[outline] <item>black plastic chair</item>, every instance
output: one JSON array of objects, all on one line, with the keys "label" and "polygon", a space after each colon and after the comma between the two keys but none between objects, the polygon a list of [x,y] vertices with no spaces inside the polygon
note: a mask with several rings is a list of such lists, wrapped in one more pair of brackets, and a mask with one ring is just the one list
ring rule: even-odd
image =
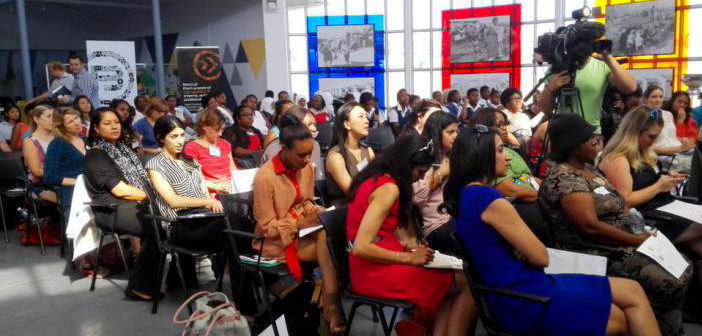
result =
[{"label": "black plastic chair", "polygon": [[454,231],[452,236],[461,254],[461,258],[463,262],[463,271],[474,299],[477,305],[481,321],[489,336],[511,336],[511,334],[504,332],[498,322],[494,319],[487,303],[487,294],[499,295],[539,303],[543,305],[544,311],[550,303],[550,298],[536,295],[522,293],[506,289],[488,287],[481,282],[479,273],[472,265],[468,251],[465,248],[458,234]]},{"label": "black plastic chair", "polygon": [[117,202],[109,204],[97,202],[86,202],[85,205],[89,205],[94,212],[96,208],[111,211],[111,216],[109,230],[104,230],[97,226],[98,233],[100,237],[96,253],[95,261],[93,267],[93,271],[90,288],[90,291],[94,291],[96,282],[100,259],[104,237],[108,235],[113,238],[118,248],[123,265],[126,271],[131,275],[130,271],[124,252],[124,248],[119,237],[119,233],[115,230],[116,218],[117,218],[116,213],[118,206]]},{"label": "black plastic chair", "polygon": [[326,153],[331,143],[333,135],[333,125],[330,121],[326,123],[320,124],[317,125],[318,134],[316,139],[320,146],[320,150],[322,154]]},{"label": "black plastic chair", "polygon": [[[24,189],[27,191],[24,194],[26,204],[30,207],[32,212],[29,217],[30,225],[37,227],[37,233],[39,237],[41,251],[42,255],[46,255],[46,249],[42,234],[41,233],[41,226],[47,224],[42,222],[39,212],[51,211],[50,212],[56,211],[61,218],[62,211],[58,202],[56,203],[41,199],[38,195],[34,197],[30,187],[30,182],[28,178],[24,178],[25,185]],[[65,229],[61,234],[62,240],[61,245],[65,244]],[[23,163],[22,166],[27,177],[28,175],[28,169]],[[51,186],[44,186],[53,191],[56,192],[55,188]],[[63,257],[64,250],[61,247],[60,252],[61,257]],[[63,227],[59,228],[63,230]]]},{"label": "black plastic chair", "polygon": [[25,197],[26,191],[26,177],[21,157],[16,155],[5,155],[0,158],[0,168],[2,169],[2,173],[0,173],[0,196],[0,216],[2,216],[2,220],[5,240],[6,244],[10,242],[9,238],[7,225],[5,215],[5,199],[20,198]]},{"label": "black plastic chair", "polygon": [[326,178],[321,180],[315,180],[315,193],[318,198],[319,196],[319,202],[321,202],[321,205],[327,208],[331,206],[331,196],[328,191],[326,182]]},{"label": "black plastic chair", "polygon": [[372,148],[375,153],[380,153],[384,149],[390,146],[395,143],[395,138],[391,126],[381,126],[379,127],[370,129],[369,134],[366,138],[366,143]]},{"label": "black plastic chair", "polygon": [[[350,288],[350,272],[348,262],[348,257],[346,228],[347,206],[343,207],[321,213],[318,216],[327,234],[327,245],[337,272],[339,284],[339,288],[344,289],[343,296],[351,300],[352,304],[346,328],[346,336],[350,332],[357,308],[366,305],[371,307],[374,317],[374,322],[377,322],[376,317],[380,320],[384,333],[388,336],[392,333],[397,315],[400,309],[407,311],[413,310],[416,306],[409,301],[401,300],[370,297],[354,294]],[[391,307],[393,311],[390,321],[387,321],[383,311],[383,307]]]}]

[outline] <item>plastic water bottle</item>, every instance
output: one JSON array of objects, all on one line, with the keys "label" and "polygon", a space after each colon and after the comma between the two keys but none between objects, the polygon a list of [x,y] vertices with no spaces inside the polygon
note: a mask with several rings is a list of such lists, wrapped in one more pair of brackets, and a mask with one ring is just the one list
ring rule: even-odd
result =
[{"label": "plastic water bottle", "polygon": [[638,235],[642,234],[646,232],[644,216],[634,208],[629,209],[629,215],[627,223],[629,226],[633,234]]}]

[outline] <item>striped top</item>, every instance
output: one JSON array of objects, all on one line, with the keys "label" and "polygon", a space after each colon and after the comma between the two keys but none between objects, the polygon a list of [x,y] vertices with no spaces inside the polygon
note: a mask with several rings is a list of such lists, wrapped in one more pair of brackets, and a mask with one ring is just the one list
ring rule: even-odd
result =
[{"label": "striped top", "polygon": [[[165,157],[163,154],[158,154],[149,160],[146,165],[146,169],[158,172],[172,187],[176,195],[183,197],[202,199],[208,198],[204,178],[199,165],[197,163],[193,166],[181,160],[175,161]],[[177,210],[170,207],[160,195],[157,195],[157,204],[162,215],[169,218],[173,218],[177,217]]]},{"label": "striped top", "polygon": [[184,153],[195,160],[202,168],[203,175],[207,181],[217,181],[230,180],[231,178],[230,162],[231,158],[231,145],[225,140],[221,138],[217,138],[216,147],[212,147],[219,151],[218,156],[211,155],[210,147],[205,147],[194,141],[187,143],[184,148]]}]

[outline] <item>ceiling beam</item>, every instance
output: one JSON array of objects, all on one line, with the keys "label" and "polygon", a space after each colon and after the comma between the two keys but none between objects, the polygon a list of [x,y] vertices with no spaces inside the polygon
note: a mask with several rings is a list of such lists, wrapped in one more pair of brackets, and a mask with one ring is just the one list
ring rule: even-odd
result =
[{"label": "ceiling beam", "polygon": [[[151,9],[151,5],[147,4],[135,4],[115,2],[104,1],[90,0],[28,0],[28,2],[40,2],[49,3],[64,4],[73,5],[94,6],[109,7],[118,8],[141,9]],[[15,0],[0,0],[0,5],[11,3],[15,3]]]}]

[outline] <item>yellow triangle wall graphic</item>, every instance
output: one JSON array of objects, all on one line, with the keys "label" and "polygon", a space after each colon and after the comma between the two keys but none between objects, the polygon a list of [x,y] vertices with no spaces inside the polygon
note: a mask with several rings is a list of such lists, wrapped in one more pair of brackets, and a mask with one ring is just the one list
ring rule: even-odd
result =
[{"label": "yellow triangle wall graphic", "polygon": [[257,39],[241,40],[244,50],[248,59],[248,62],[251,67],[254,78],[257,78],[260,72],[261,68],[265,61],[265,44],[263,38],[255,38]]}]

